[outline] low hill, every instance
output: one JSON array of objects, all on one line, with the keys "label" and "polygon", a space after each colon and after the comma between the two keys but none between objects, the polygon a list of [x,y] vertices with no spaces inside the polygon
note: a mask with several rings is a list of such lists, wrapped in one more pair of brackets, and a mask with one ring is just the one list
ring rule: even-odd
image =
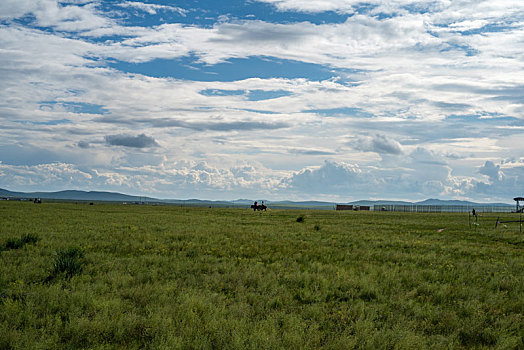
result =
[{"label": "low hill", "polygon": [[510,204],[502,203],[480,203],[468,201],[454,200],[448,200],[432,199],[429,199],[422,201],[414,203],[414,204],[419,205],[428,205],[451,206],[480,206],[484,205],[497,206],[507,206]]},{"label": "low hill", "polygon": [[68,200],[102,201],[158,201],[160,200],[148,197],[143,197],[135,196],[112,192],[68,190],[53,192],[14,192],[0,188],[0,196],[4,197],[19,198],[40,198],[45,199]]},{"label": "low hill", "polygon": [[[114,192],[94,191],[67,190],[54,192],[15,192],[0,188],[0,197],[7,198],[37,198],[59,200],[98,201],[125,202],[147,202],[194,206],[217,206],[244,207],[252,205],[255,200],[247,199],[239,199],[230,201],[220,200],[182,199],[159,199],[150,197],[136,196]],[[363,206],[386,205],[426,205],[449,206],[510,206],[510,204],[498,203],[477,203],[468,201],[454,200],[443,200],[431,198],[423,201],[415,202],[383,200],[362,200],[344,203],[340,203],[319,201],[270,201],[264,200],[270,207],[286,209],[322,209],[331,210],[338,204],[358,205]]]}]

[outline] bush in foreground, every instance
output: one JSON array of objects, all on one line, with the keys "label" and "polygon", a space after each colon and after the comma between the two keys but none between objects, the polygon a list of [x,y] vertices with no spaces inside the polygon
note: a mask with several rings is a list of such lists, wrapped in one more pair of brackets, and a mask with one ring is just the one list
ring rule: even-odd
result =
[{"label": "bush in foreground", "polygon": [[74,247],[64,249],[60,249],[55,252],[55,256],[52,263],[51,279],[65,272],[66,279],[70,279],[74,275],[81,274],[84,262],[83,259],[84,253],[81,249]]},{"label": "bush in foreground", "polygon": [[26,244],[32,244],[36,243],[39,239],[37,235],[31,234],[26,234],[18,238],[8,238],[5,243],[3,248],[6,250],[17,249],[21,248],[22,247]]}]

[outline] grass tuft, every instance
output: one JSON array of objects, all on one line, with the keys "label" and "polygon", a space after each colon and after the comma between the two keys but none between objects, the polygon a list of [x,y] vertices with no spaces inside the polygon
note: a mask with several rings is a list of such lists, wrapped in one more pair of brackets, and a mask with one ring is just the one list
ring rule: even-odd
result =
[{"label": "grass tuft", "polygon": [[13,238],[9,238],[6,240],[5,247],[6,250],[17,249],[21,248],[24,244],[20,239]]},{"label": "grass tuft", "polygon": [[52,263],[52,270],[51,274],[52,278],[53,278],[65,272],[66,279],[70,279],[74,275],[80,274],[82,272],[84,261],[83,262],[84,253],[81,249],[74,247],[64,249],[60,249],[55,252],[55,256]]},{"label": "grass tuft", "polygon": [[28,233],[29,234],[26,234],[21,237],[21,241],[25,244],[32,244],[36,243],[39,239],[39,238],[37,235]]},{"label": "grass tuft", "polygon": [[37,235],[31,234],[26,234],[18,238],[8,238],[5,243],[3,248],[6,250],[17,249],[21,248],[22,247],[26,244],[32,244],[36,243],[39,239]]}]

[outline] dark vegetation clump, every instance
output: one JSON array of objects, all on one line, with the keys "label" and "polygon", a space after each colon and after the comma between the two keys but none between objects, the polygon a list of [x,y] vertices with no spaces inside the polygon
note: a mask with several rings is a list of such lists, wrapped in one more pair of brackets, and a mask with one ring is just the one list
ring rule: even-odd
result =
[{"label": "dark vegetation clump", "polygon": [[197,257],[198,253],[196,250],[191,249],[186,252],[186,256],[189,258],[193,259],[193,258]]},{"label": "dark vegetation clump", "polygon": [[39,239],[39,238],[37,235],[28,233],[30,234],[26,234],[21,237],[21,241],[25,244],[32,244],[36,243]]},{"label": "dark vegetation clump", "polygon": [[321,227],[319,224],[316,224],[314,227],[314,228],[316,231],[320,231]]},{"label": "dark vegetation clump", "polygon": [[21,248],[24,244],[23,243],[20,239],[14,238],[8,238],[5,243],[5,249],[8,250]]},{"label": "dark vegetation clump", "polygon": [[82,271],[84,262],[83,258],[85,253],[79,248],[73,247],[63,249],[59,249],[55,252],[55,256],[52,263],[52,270],[50,275],[47,280],[50,280],[64,273],[66,279],[70,279],[74,275],[80,274]]},{"label": "dark vegetation clump", "polygon": [[32,234],[26,234],[18,238],[8,238],[5,243],[3,247],[5,250],[18,249],[22,247],[26,244],[32,244],[36,243],[39,239],[40,238],[36,235]]},{"label": "dark vegetation clump", "polygon": [[297,217],[296,222],[297,222],[301,223],[305,221],[305,219],[303,215],[299,215],[301,216]]}]

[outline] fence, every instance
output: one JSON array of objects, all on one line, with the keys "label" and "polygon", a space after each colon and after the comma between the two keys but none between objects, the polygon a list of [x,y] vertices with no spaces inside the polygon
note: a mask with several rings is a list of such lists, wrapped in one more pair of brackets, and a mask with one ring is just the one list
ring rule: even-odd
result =
[{"label": "fence", "polygon": [[407,212],[430,213],[452,212],[453,213],[469,212],[473,209],[479,213],[510,213],[515,211],[514,207],[510,205],[506,206],[472,206],[444,205],[382,205],[378,204],[373,206],[373,211],[388,211]]},{"label": "fence", "polygon": [[371,208],[370,206],[352,205],[341,205],[337,204],[335,210],[346,210],[363,211],[367,211],[371,210]]}]

